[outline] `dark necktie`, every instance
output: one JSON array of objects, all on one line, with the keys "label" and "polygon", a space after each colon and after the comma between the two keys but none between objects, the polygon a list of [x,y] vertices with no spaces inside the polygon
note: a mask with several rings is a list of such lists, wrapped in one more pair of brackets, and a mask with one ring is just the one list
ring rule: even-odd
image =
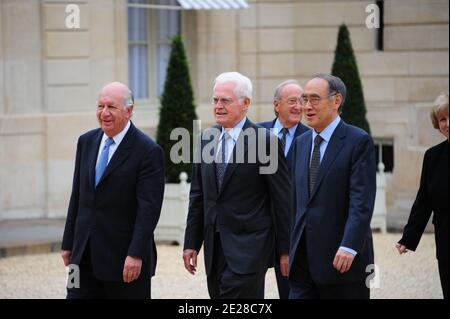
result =
[{"label": "dark necktie", "polygon": [[282,148],[285,154],[286,144],[286,137],[288,133],[289,132],[287,128],[283,128],[281,131],[282,134],[281,139],[282,143],[283,141]]},{"label": "dark necktie", "polygon": [[227,140],[232,137],[228,134],[230,133],[225,132],[222,138],[222,142],[221,147],[218,154],[216,158],[217,159],[216,164],[216,175],[218,186],[218,190],[220,190],[221,189],[224,176],[226,170],[227,162]]},{"label": "dark necktie", "polygon": [[317,135],[314,140],[314,147],[311,159],[309,171],[309,188],[310,194],[312,193],[316,180],[320,165],[320,145],[323,140],[321,136]]}]

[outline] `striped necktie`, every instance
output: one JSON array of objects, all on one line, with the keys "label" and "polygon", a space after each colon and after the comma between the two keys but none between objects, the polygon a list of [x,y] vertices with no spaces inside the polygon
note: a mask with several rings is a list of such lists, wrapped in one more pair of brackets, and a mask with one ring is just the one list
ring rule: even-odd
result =
[{"label": "striped necktie", "polygon": [[323,140],[321,136],[317,135],[314,140],[314,147],[310,164],[309,171],[309,190],[310,194],[311,194],[314,188],[318,172],[319,172],[320,162],[320,145]]},{"label": "striped necktie", "polygon": [[216,165],[216,175],[218,186],[218,190],[220,190],[221,189],[224,176],[226,170],[227,162],[227,142],[230,137],[231,139],[231,137],[228,132],[226,132],[223,134],[221,147],[218,154],[217,155],[216,160],[217,158]]}]

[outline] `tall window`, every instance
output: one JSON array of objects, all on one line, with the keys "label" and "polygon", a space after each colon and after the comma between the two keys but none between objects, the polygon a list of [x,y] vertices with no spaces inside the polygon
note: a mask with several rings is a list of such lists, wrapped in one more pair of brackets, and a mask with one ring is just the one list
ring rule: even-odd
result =
[{"label": "tall window", "polygon": [[375,138],[374,137],[374,142],[376,158],[377,166],[380,161],[385,165],[385,172],[388,173],[392,173],[394,168],[394,144],[393,139]]},{"label": "tall window", "polygon": [[[128,8],[128,31],[129,53],[129,85],[137,99],[144,99],[149,98],[149,48],[148,39],[149,41],[148,28],[148,10],[140,8]],[[130,3],[145,3],[145,0],[129,0]]]},{"label": "tall window", "polygon": [[[133,91],[136,99],[147,99],[152,100],[159,97],[162,93],[165,79],[167,66],[170,54],[170,38],[180,33],[180,11],[176,10],[167,10],[138,8],[130,7],[128,13],[129,73],[129,81],[130,87]],[[177,0],[128,0],[129,3],[146,4],[177,5]]]}]

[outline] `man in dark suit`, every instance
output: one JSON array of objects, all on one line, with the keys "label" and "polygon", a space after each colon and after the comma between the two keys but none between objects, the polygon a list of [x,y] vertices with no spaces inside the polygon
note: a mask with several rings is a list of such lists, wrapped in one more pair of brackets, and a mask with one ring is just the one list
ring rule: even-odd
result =
[{"label": "man in dark suit", "polygon": [[[287,80],[278,85],[275,91],[273,103],[276,117],[273,121],[259,123],[259,125],[272,131],[283,142],[284,148],[284,154],[287,160],[289,170],[291,170],[292,164],[292,142],[300,135],[309,130],[306,126],[300,123],[302,118],[301,101],[302,88],[296,80]],[[289,283],[286,276],[282,276],[278,262],[275,262],[275,270],[278,289],[280,299],[288,299],[289,295]],[[275,250],[275,260],[278,260],[280,256]]]},{"label": "man in dark suit", "polygon": [[320,74],[308,82],[302,95],[303,113],[307,125],[315,129],[297,138],[293,150],[293,166],[292,170],[295,216],[291,239],[289,278],[291,286],[290,299],[319,298],[356,298],[369,299],[370,291],[366,283],[366,267],[374,262],[372,237],[370,226],[376,191],[376,173],[373,141],[367,133],[360,129],[345,123],[339,115],[346,96],[346,85],[336,76]]},{"label": "man in dark suit", "polygon": [[[273,261],[274,244],[282,255],[280,259],[282,272],[287,276],[288,264],[290,208],[289,204],[291,188],[286,161],[281,146],[276,136],[248,120],[246,114],[252,95],[252,84],[248,78],[235,71],[219,75],[215,80],[213,101],[216,126],[203,132],[198,150],[202,153],[201,161],[194,164],[190,194],[190,200],[185,237],[183,258],[185,267],[193,275],[196,270],[198,252],[203,244],[209,294],[211,298],[263,298],[261,286],[268,267]],[[270,161],[266,161],[258,155],[261,150],[265,154],[267,149],[270,153]],[[271,173],[264,170],[272,166]],[[213,152],[207,152],[211,144]],[[271,202],[276,209],[271,211]],[[275,240],[275,231],[280,234]],[[206,158],[207,154],[211,155],[211,160]],[[210,138],[216,134],[216,139]]]},{"label": "man in dark suit", "polygon": [[153,237],[153,232],[159,219],[164,190],[163,150],[152,140],[133,125],[130,120],[133,109],[133,99],[131,91],[122,83],[115,82],[107,85],[100,92],[97,108],[97,117],[101,127],[88,132],[81,136],[78,141],[72,191],[62,243],[62,257],[66,267],[70,264],[79,266],[80,288],[68,288],[67,298],[150,298],[151,294],[150,278],[154,275],[156,264],[156,249]]}]

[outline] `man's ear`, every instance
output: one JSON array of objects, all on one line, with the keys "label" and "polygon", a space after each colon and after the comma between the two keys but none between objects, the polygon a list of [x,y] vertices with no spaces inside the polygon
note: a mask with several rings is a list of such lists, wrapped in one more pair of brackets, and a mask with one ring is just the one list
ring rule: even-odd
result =
[{"label": "man's ear", "polygon": [[334,103],[334,107],[335,109],[339,109],[343,101],[343,98],[341,94],[339,93],[338,92],[335,96]]},{"label": "man's ear", "polygon": [[133,109],[134,105],[131,105],[126,108],[128,116],[129,116],[130,119],[133,111]]},{"label": "man's ear", "polygon": [[275,112],[278,113],[279,113],[279,101],[275,100],[273,102]]},{"label": "man's ear", "polygon": [[250,106],[251,100],[247,97],[245,97],[243,102],[244,104],[244,109],[247,110],[248,110],[249,106]]}]

